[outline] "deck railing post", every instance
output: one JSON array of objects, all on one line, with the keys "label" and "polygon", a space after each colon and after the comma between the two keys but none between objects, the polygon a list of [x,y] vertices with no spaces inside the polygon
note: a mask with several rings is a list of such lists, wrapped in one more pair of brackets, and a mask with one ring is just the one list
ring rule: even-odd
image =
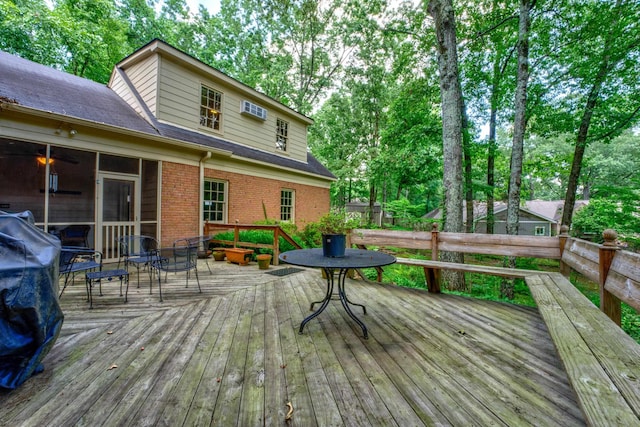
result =
[{"label": "deck railing post", "polygon": [[280,252],[279,247],[280,229],[281,231],[280,225],[276,225],[273,229],[274,240],[273,245],[273,255],[272,259],[273,265],[278,265],[279,263],[279,256]]},{"label": "deck railing post", "polygon": [[618,247],[616,243],[617,235],[616,231],[611,229],[607,229],[603,231],[604,242],[599,249],[599,277],[600,299],[600,309],[619,326],[621,325],[621,300],[606,290],[605,285],[609,270]]},{"label": "deck railing post", "polygon": [[[424,272],[426,278],[428,291],[434,293],[441,293],[441,269],[436,269],[424,267]],[[432,260],[438,261],[439,257],[438,244],[438,236],[439,232],[437,223],[432,223],[431,240],[431,244]]]},{"label": "deck railing post", "polygon": [[569,227],[565,225],[560,226],[560,233],[558,236],[559,241],[560,259],[560,273],[564,276],[569,278],[571,267],[567,264],[562,261],[562,256],[565,249],[566,243],[569,236],[568,235]]}]

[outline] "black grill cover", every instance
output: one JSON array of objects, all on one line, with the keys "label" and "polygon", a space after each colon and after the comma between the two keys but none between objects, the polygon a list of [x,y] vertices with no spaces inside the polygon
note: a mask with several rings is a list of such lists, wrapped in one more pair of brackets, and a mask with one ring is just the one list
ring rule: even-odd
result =
[{"label": "black grill cover", "polygon": [[52,347],[59,334],[63,320],[63,314],[58,301],[58,262],[60,254],[60,241],[55,237],[42,231],[34,225],[32,213],[10,214],[0,211],[0,387],[11,389],[17,388],[33,374],[43,371],[42,361]]}]

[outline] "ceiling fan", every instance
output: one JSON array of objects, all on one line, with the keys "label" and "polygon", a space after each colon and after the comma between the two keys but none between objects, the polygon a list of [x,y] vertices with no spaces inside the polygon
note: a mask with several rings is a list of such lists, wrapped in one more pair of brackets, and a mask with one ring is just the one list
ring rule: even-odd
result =
[{"label": "ceiling fan", "polygon": [[[46,150],[43,148],[34,149],[33,147],[26,144],[0,144],[0,158],[20,157],[35,158],[39,164],[44,165],[46,164]],[[70,164],[79,164],[78,160],[72,156],[51,147],[50,154],[50,163],[57,161]]]}]

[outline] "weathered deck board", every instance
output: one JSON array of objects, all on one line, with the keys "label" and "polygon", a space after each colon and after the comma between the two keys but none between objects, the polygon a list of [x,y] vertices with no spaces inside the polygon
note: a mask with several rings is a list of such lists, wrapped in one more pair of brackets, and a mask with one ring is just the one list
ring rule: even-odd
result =
[{"label": "weathered deck board", "polygon": [[[339,301],[331,301],[327,310],[308,324],[302,336],[297,333],[301,320],[309,314],[309,303],[322,298],[327,288],[318,271],[309,270],[282,277],[267,275],[252,265],[246,267],[212,262],[213,276],[201,268],[202,295],[193,282],[185,289],[183,276],[170,275],[163,285],[164,302],[160,304],[156,283],[150,296],[147,275],[141,275],[141,288],[131,287],[127,305],[114,286],[105,285],[103,297],[94,297],[94,309],[89,311],[80,279],[67,289],[61,301],[66,317],[61,335],[45,361],[45,371],[33,377],[16,391],[0,391],[0,426],[41,425],[240,425],[322,426],[327,425],[585,425],[546,327],[535,309],[349,280],[347,291],[352,300],[367,305],[367,316],[356,306],[354,311],[369,327],[369,340],[363,339],[360,327],[347,316]],[[294,409],[290,421],[286,420],[289,401]]]}]

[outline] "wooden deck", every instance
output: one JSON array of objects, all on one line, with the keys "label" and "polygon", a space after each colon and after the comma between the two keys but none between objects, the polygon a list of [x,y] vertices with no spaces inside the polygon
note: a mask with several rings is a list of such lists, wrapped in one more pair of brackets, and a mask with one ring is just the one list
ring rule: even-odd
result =
[{"label": "wooden deck", "polygon": [[103,297],[94,297],[94,310],[89,310],[80,278],[61,297],[66,319],[60,337],[44,362],[46,369],[12,392],[0,391],[0,426],[76,425],[261,426],[342,426],[500,425],[567,426],[586,424],[542,319],[536,309],[350,280],[346,287],[351,300],[367,304],[367,315],[356,312],[369,328],[369,339],[364,341],[360,327],[348,318],[338,301],[332,301],[326,311],[308,324],[303,335],[297,334],[300,323],[309,312],[310,301],[321,299],[327,287],[318,270],[305,270],[278,278],[258,269],[255,263],[245,267],[212,261],[213,276],[203,264],[199,268],[203,293],[199,294],[194,280],[185,290],[183,276],[171,276],[163,289],[164,303],[159,303],[157,289],[149,296],[146,275],[141,275],[141,288],[136,289],[134,274],[127,304],[118,295],[116,284],[105,285]]}]

